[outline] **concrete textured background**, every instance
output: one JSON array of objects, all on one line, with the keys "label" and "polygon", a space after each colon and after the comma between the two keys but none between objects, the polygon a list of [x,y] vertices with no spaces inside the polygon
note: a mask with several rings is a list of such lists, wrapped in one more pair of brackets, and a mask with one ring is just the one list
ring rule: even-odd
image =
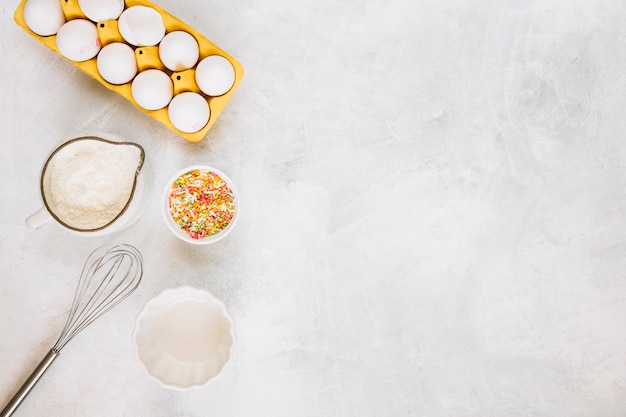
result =
[{"label": "concrete textured background", "polygon": [[[62,328],[83,261],[91,250],[103,243],[124,242],[136,245],[145,257],[145,279],[137,293],[72,341],[16,415],[21,416],[435,416],[626,416],[626,148],[624,123],[626,111],[626,3],[619,1],[401,1],[155,0],[157,4],[192,26],[241,61],[246,71],[242,84],[204,141],[189,144],[37,42],[12,21],[17,0],[0,4],[0,222],[0,404],[6,402],[54,341]],[[108,131],[144,145],[154,172],[155,188],[144,217],[129,229],[101,238],[78,237],[52,225],[31,232],[23,220],[40,206],[37,182],[41,163],[57,143],[87,131]],[[166,390],[147,378],[134,357],[131,336],[135,316],[152,296],[179,284],[206,288],[225,302],[236,323],[237,343],[234,359],[217,379],[189,393]],[[210,164],[226,172],[236,184],[243,203],[238,227],[226,239],[208,247],[191,247],[173,237],[162,222],[158,199],[165,183],[179,168],[198,163]]]}]

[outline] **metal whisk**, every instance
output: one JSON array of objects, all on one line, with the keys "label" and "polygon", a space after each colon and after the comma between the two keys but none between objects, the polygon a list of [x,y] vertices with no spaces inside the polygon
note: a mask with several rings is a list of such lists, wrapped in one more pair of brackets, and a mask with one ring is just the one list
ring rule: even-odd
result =
[{"label": "metal whisk", "polygon": [[143,262],[140,252],[132,246],[124,244],[103,246],[92,252],[87,259],[84,265],[68,318],[59,338],[55,344],[7,405],[0,413],[0,417],[10,417],[57,357],[62,349],[73,337],[126,298],[139,286],[143,273]]}]

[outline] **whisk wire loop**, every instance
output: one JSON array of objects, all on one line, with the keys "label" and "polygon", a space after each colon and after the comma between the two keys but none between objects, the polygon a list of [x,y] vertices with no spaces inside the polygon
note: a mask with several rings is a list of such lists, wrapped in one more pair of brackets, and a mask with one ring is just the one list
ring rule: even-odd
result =
[{"label": "whisk wire loop", "polygon": [[136,289],[141,279],[143,261],[139,252],[133,247],[129,245],[117,245],[99,248],[90,255],[83,268],[69,315],[63,330],[53,349],[59,351],[77,334],[122,301]]}]

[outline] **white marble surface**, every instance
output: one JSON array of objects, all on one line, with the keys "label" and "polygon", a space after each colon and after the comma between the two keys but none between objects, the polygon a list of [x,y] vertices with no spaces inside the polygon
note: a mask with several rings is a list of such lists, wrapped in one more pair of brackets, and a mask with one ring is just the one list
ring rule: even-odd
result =
[{"label": "white marble surface", "polygon": [[[5,403],[56,339],[64,323],[82,263],[89,252],[101,243],[124,242],[136,245],[145,257],[145,278],[137,293],[72,341],[15,416],[429,416],[622,416],[626,414],[626,103],[626,4],[621,1],[361,1],[159,0],[155,2],[205,35],[241,61],[247,73],[231,102],[202,143],[186,142],[57,56],[18,27],[11,19],[18,0],[0,4],[0,270],[0,403]],[[23,220],[40,206],[37,185],[40,166],[48,152],[62,140],[92,130],[108,131],[143,144],[154,170],[156,189],[144,218],[127,230],[104,238],[76,237],[53,225],[31,232]],[[182,285],[204,287],[223,300],[234,318],[238,338],[235,356],[222,375],[203,388],[189,392],[167,391],[146,377],[134,358],[131,337],[134,318],[146,302],[162,290]],[[173,237],[161,222],[158,201],[164,182],[181,167],[204,162],[226,171],[236,183],[244,205],[237,228],[225,240],[208,247],[191,247]]]}]

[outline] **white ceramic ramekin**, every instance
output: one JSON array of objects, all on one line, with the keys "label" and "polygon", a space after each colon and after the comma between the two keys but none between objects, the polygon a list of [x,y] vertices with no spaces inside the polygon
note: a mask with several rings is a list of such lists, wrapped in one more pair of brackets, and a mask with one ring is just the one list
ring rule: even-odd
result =
[{"label": "white ceramic ramekin", "polygon": [[219,374],[232,357],[233,353],[235,338],[233,321],[222,302],[207,291],[187,286],[183,286],[164,291],[149,301],[136,318],[133,337],[136,356],[148,375],[164,387],[182,390],[187,390],[203,386]]},{"label": "white ceramic ramekin", "polygon": [[[206,165],[195,165],[186,168],[175,174],[167,183],[165,187],[162,199],[162,211],[165,223],[170,231],[176,236],[185,242],[199,245],[217,242],[227,236],[235,226],[240,208],[240,200],[236,189],[233,183],[224,173],[217,169]],[[223,179],[230,189],[234,198],[235,211],[232,219],[227,226],[216,234],[202,238],[193,238],[175,222],[170,213],[169,198],[172,191],[172,186],[178,178],[194,170],[214,173]]]}]

